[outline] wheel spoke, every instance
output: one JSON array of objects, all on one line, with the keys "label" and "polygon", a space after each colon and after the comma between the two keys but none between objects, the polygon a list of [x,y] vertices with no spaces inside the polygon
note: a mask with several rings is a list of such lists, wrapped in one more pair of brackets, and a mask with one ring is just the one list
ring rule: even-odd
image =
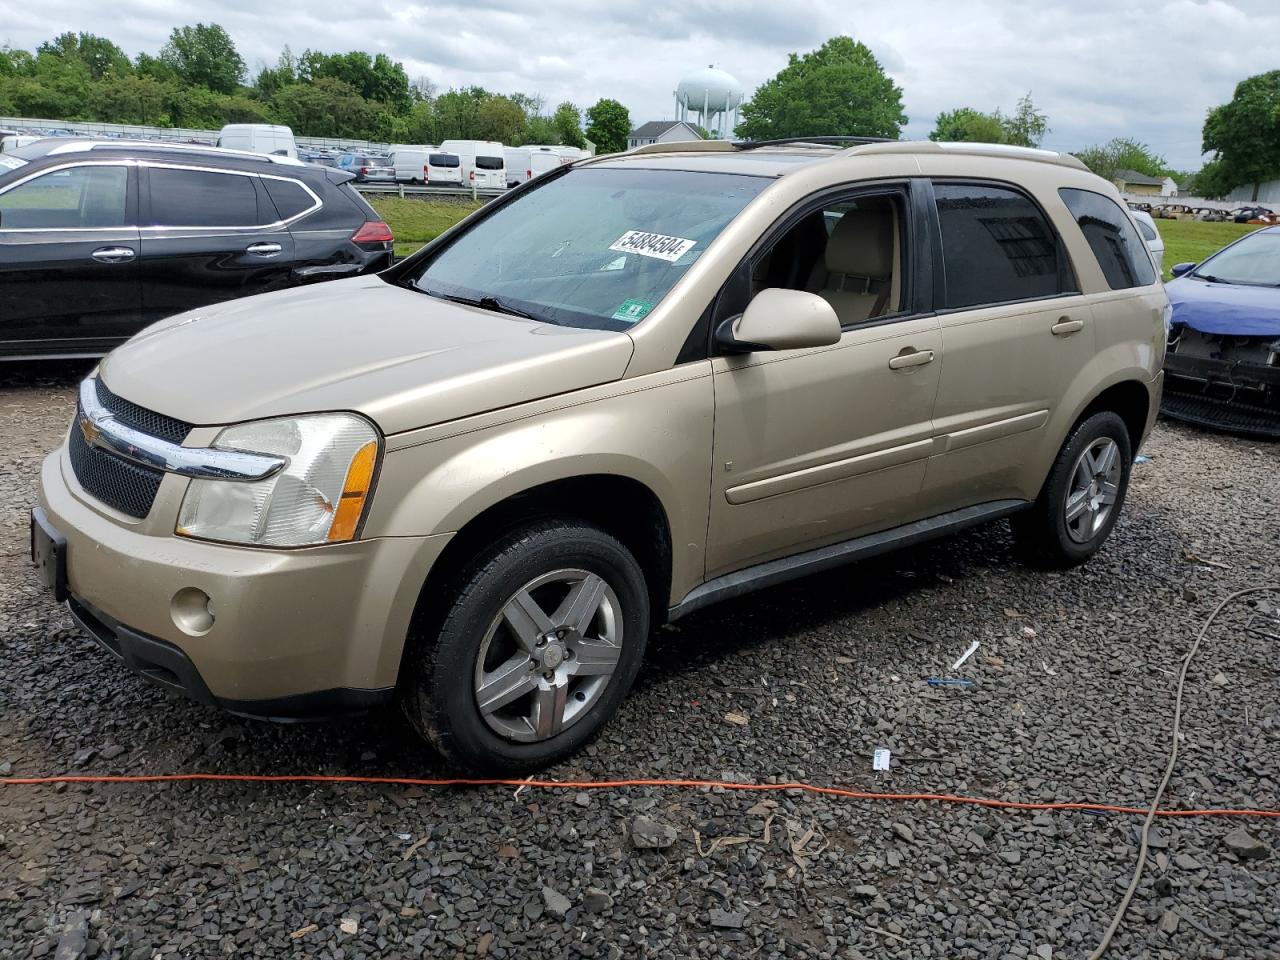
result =
[{"label": "wheel spoke", "polygon": [[1067,499],[1065,510],[1065,518],[1067,523],[1072,523],[1082,515],[1090,506],[1090,498],[1088,489],[1073,492]]},{"label": "wheel spoke", "polygon": [[570,665],[570,672],[575,676],[606,675],[611,674],[616,668],[621,652],[620,646],[598,642],[579,642],[573,646],[574,658]]},{"label": "wheel spoke", "polygon": [[533,711],[529,719],[535,734],[540,739],[550,737],[559,733],[562,727],[567,700],[568,682],[563,680],[546,685],[539,685],[533,699]]},{"label": "wheel spoke", "polygon": [[1100,503],[1106,507],[1115,503],[1118,497],[1119,485],[1113,482],[1105,482],[1101,485],[1100,498]]},{"label": "wheel spoke", "polygon": [[483,682],[476,692],[477,705],[481,713],[489,714],[533,690],[536,685],[536,674],[531,672],[528,658],[522,655],[517,655],[504,663],[494,671],[486,674]]},{"label": "wheel spoke", "polygon": [[1095,476],[1102,476],[1108,474],[1111,470],[1116,460],[1118,453],[1118,446],[1113,442],[1108,441],[1103,447],[1099,455],[1095,461]]},{"label": "wheel spoke", "polygon": [[605,594],[606,585],[602,578],[594,574],[589,574],[572,587],[552,618],[557,627],[566,627],[579,637],[584,636],[594,620]]},{"label": "wheel spoke", "polygon": [[503,617],[523,649],[527,652],[533,652],[540,637],[553,629],[552,622],[527,590],[520,590],[508,603],[503,611]]}]

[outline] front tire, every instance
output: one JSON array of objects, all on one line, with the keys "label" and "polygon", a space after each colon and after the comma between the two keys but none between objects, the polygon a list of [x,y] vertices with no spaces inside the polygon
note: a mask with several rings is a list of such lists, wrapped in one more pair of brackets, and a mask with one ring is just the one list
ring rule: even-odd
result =
[{"label": "front tire", "polygon": [[513,530],[471,559],[454,582],[436,635],[416,638],[411,646],[402,705],[412,725],[448,759],[470,770],[513,775],[539,769],[567,758],[593,739],[617,710],[632,685],[643,657],[650,621],[648,593],[641,567],[627,548],[609,534],[583,523],[546,521]]},{"label": "front tire", "polygon": [[1066,439],[1032,508],[1011,518],[1014,535],[1025,559],[1036,566],[1064,569],[1081,564],[1097,553],[1113,528],[1124,503],[1133,458],[1129,433],[1123,420],[1113,411],[1100,411],[1078,424]]}]

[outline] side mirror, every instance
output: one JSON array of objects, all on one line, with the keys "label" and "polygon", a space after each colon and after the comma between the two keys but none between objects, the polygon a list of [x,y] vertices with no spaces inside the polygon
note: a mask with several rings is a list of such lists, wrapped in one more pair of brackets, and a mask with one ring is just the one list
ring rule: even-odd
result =
[{"label": "side mirror", "polygon": [[1175,278],[1180,277],[1192,271],[1197,266],[1197,262],[1182,262],[1171,267],[1171,275]]},{"label": "side mirror", "polygon": [[769,288],[760,292],[751,300],[743,314],[727,319],[717,330],[716,339],[719,346],[727,353],[746,353],[763,350],[788,350],[832,345],[839,342],[842,331],[834,309],[822,298],[812,293],[780,288]]}]

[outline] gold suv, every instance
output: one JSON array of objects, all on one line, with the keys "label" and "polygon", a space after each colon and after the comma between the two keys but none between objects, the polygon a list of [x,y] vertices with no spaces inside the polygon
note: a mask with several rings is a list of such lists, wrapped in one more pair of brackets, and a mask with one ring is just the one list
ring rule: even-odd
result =
[{"label": "gold suv", "polygon": [[1048,566],[1081,563],[1098,550],[1119,516],[1133,458],[1158,410],[1168,305],[1146,249],[1116,190],[1070,157],[1038,150],[937,143],[662,144],[558,168],[501,197],[387,272],[206,307],[156,324],[110,355],[83,384],[67,442],[46,459],[32,525],[32,557],[81,626],[136,672],[170,689],[241,714],[292,719],[370,707],[397,695],[414,727],[459,765],[499,771],[531,770],[565,757],[595,735],[624,700],[655,624],[762,587],[1006,516],[1025,554]]}]

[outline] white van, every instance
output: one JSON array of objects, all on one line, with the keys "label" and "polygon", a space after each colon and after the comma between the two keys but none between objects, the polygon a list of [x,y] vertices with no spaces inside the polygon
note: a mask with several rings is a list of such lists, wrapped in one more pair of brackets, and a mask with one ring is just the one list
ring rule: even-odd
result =
[{"label": "white van", "polygon": [[291,130],[288,126],[264,124],[230,124],[222,127],[215,145],[218,147],[264,154],[286,156],[297,159],[297,147]]},{"label": "white van", "polygon": [[427,155],[427,183],[431,185],[462,186],[463,178],[461,158],[456,154],[434,150]]},{"label": "white van", "polygon": [[396,181],[402,183],[426,183],[428,178],[428,154],[436,149],[430,145],[397,145],[392,147],[390,155],[390,163],[394,167]]},{"label": "white van", "polygon": [[33,143],[42,138],[37,136],[17,134],[9,134],[0,138],[0,153],[5,153],[17,148]]},{"label": "white van", "polygon": [[525,147],[504,149],[507,187],[511,188],[548,170],[553,169],[561,164],[560,148],[534,145]]},{"label": "white van", "polygon": [[440,151],[457,154],[460,158],[464,185],[488,188],[506,188],[504,144],[494,141],[468,140],[444,140],[440,146]]}]

